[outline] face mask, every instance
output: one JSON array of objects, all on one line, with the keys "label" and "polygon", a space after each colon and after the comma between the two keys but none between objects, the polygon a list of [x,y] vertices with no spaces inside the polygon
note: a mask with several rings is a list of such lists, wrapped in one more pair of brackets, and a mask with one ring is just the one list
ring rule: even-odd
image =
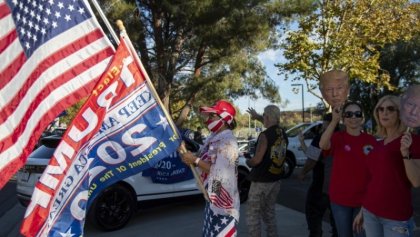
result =
[{"label": "face mask", "polygon": [[206,121],[207,127],[211,132],[216,132],[222,127],[223,123],[224,123],[222,119],[217,120],[213,120],[213,121],[209,119],[209,120]]}]

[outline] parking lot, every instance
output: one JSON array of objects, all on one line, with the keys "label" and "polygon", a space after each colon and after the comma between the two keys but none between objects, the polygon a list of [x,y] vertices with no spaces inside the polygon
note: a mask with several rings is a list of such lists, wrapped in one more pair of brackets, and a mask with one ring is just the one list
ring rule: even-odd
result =
[{"label": "parking lot", "polygon": [[[178,199],[168,202],[142,204],[140,207],[141,210],[135,214],[134,218],[122,230],[111,232],[104,232],[99,230],[88,224],[85,227],[85,236],[102,236],[106,237],[123,236],[157,236],[162,237],[185,236],[201,236],[202,213],[204,203],[200,196]],[[276,209],[278,225],[280,236],[289,237],[303,237],[308,235],[306,225],[304,214],[304,206],[306,191],[310,183],[309,178],[302,182],[296,179],[296,175],[300,171],[299,167],[290,178],[283,181]],[[0,192],[0,236],[15,237],[20,237],[19,230],[25,209],[17,201],[15,188],[17,184],[13,181],[7,184]],[[413,198],[414,216],[417,226],[414,237],[420,237],[420,189],[413,189]],[[241,219],[239,225],[239,236],[246,236],[246,223],[245,219],[246,203],[241,206]],[[328,230],[328,224],[324,223],[325,229]],[[144,209],[144,205],[149,206]]]}]

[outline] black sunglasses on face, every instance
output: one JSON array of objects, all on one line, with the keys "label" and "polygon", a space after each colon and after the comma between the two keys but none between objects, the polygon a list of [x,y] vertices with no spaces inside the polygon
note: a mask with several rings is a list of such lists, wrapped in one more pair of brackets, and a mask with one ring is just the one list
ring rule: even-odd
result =
[{"label": "black sunglasses on face", "polygon": [[357,118],[362,118],[363,116],[362,112],[360,111],[347,111],[345,112],[344,112],[343,116],[346,118],[352,118],[353,116]]},{"label": "black sunglasses on face", "polygon": [[384,106],[386,107],[379,106],[381,107],[377,107],[377,111],[380,112],[384,112],[386,110],[389,112],[393,112],[397,110],[397,108],[393,106]]}]

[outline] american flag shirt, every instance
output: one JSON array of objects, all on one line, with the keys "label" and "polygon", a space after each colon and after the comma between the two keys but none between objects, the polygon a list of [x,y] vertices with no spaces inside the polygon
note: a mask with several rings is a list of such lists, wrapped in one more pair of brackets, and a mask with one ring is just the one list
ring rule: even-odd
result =
[{"label": "american flag shirt", "polygon": [[219,133],[210,135],[203,147],[200,154],[201,159],[211,163],[210,172],[206,173],[203,172],[201,176],[210,198],[210,203],[207,203],[204,223],[203,236],[236,236],[236,225],[239,219],[239,208],[240,204],[239,195],[237,184],[238,150],[237,141],[231,130],[224,130]]}]

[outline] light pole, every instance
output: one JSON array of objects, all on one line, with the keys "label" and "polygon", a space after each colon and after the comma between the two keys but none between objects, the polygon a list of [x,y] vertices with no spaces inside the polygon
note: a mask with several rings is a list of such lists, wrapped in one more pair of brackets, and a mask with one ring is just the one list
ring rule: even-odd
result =
[{"label": "light pole", "polygon": [[310,120],[311,124],[313,121],[312,112],[312,108],[311,104],[309,104],[310,114]]},{"label": "light pole", "polygon": [[[251,116],[249,112],[248,115],[248,139],[251,135]],[[250,108],[250,97],[248,93],[248,108]],[[255,109],[255,106],[254,107]]]},{"label": "light pole", "polygon": [[[291,84],[291,86],[301,86],[302,102],[302,122],[304,122],[304,85],[300,83],[298,84]],[[297,93],[299,92],[294,92]]]}]

